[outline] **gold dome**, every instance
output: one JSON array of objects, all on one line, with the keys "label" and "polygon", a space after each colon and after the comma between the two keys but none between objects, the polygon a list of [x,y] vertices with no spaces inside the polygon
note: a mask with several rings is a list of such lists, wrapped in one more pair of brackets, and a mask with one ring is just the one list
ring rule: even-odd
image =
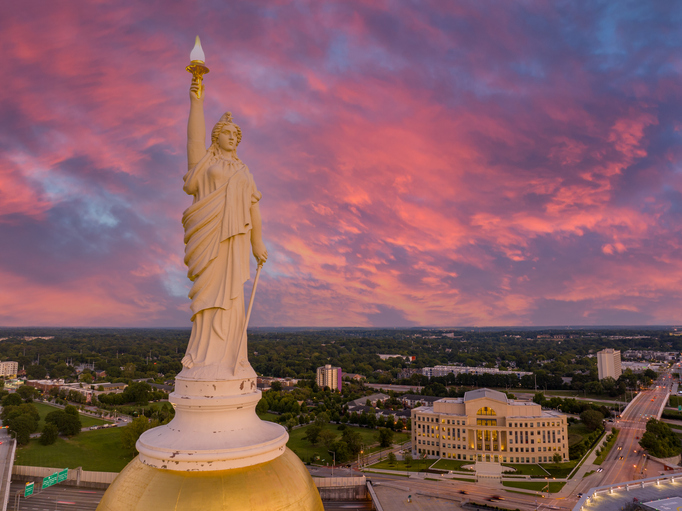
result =
[{"label": "gold dome", "polygon": [[222,471],[186,472],[158,469],[143,464],[137,457],[127,465],[104,494],[96,511],[225,511],[229,510],[252,511],[323,511],[323,506],[317,489],[305,466],[293,452],[287,448],[284,454],[271,461],[253,466]]}]

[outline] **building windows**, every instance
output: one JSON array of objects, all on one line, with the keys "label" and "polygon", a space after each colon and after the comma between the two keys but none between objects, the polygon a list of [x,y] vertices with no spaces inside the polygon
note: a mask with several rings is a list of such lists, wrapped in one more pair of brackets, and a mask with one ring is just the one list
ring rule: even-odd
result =
[{"label": "building windows", "polygon": [[495,419],[477,419],[477,425],[482,426],[497,426],[497,420]]},{"label": "building windows", "polygon": [[495,416],[496,414],[494,410],[491,408],[486,406],[481,408],[477,411],[477,415],[482,415]]}]

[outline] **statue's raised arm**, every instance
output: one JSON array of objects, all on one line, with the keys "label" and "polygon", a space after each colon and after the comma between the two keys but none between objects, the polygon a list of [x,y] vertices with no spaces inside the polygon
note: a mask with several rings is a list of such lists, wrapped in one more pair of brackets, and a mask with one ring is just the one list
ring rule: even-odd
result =
[{"label": "statue's raised arm", "polygon": [[[203,105],[204,97],[203,86],[196,81],[192,81],[189,94],[190,96],[190,110],[187,133],[188,135],[187,145],[188,163],[188,170],[196,165],[204,155],[206,151],[206,132]],[[200,90],[203,91],[199,96]]]}]

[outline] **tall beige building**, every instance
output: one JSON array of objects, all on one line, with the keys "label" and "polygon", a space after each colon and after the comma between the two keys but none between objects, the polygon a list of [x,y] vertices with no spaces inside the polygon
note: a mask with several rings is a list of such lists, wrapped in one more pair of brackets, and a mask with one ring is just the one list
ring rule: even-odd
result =
[{"label": "tall beige building", "polygon": [[340,390],[342,387],[342,369],[339,367],[334,367],[329,364],[317,368],[317,374],[316,383],[321,388],[328,387],[332,390]]},{"label": "tall beige building", "polygon": [[621,358],[621,354],[619,350],[607,348],[597,353],[598,375],[599,380],[609,377],[616,379],[622,374]]},{"label": "tall beige building", "polygon": [[15,378],[17,377],[18,369],[18,363],[14,361],[5,361],[0,363],[0,377],[4,377]]},{"label": "tall beige building", "polygon": [[413,455],[461,460],[509,463],[551,463],[557,453],[563,461],[568,461],[567,416],[553,411],[543,410],[540,405],[530,401],[510,400],[504,393],[488,389],[478,389],[466,392],[464,398],[444,398],[434,402],[432,406],[422,406],[412,410],[412,445]]}]

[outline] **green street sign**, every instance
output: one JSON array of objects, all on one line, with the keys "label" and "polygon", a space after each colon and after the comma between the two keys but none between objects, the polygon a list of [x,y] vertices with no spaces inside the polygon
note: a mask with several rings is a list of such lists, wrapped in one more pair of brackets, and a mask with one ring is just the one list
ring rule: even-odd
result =
[{"label": "green street sign", "polygon": [[62,482],[67,480],[68,472],[68,467],[67,469],[63,469],[63,470],[57,473],[58,477],[58,482]]},{"label": "green street sign", "polygon": [[57,485],[59,472],[56,472],[52,474],[51,475],[44,478],[42,484],[42,489],[45,489],[56,484]]},{"label": "green street sign", "polygon": [[26,483],[24,497],[27,497],[32,495],[34,490],[34,482],[29,482],[31,483]]},{"label": "green street sign", "polygon": [[682,411],[682,405],[678,405],[678,411]]}]

